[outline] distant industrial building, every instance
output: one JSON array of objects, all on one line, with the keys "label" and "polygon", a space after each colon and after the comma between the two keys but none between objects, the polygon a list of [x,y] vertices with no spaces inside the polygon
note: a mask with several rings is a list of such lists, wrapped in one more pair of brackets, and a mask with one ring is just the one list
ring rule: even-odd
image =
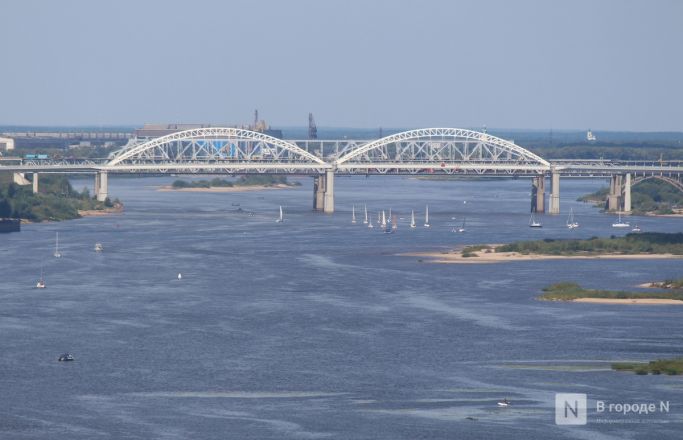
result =
[{"label": "distant industrial building", "polygon": [[[142,128],[135,129],[134,133],[134,137],[140,139],[149,139],[161,137],[167,135],[181,131],[201,128],[222,127],[226,127],[226,125],[220,124],[218,125],[205,123],[197,124],[180,123],[162,124],[155,124],[145,123]],[[254,120],[252,124],[239,126],[235,125],[227,125],[228,127],[241,128],[263,133],[270,136],[282,139],[283,135],[282,131],[278,129],[273,129],[267,124],[265,120],[259,120],[258,114],[258,110],[254,111]]]},{"label": "distant industrial building", "polygon": [[14,150],[15,147],[13,138],[0,137],[0,151],[7,151]]}]

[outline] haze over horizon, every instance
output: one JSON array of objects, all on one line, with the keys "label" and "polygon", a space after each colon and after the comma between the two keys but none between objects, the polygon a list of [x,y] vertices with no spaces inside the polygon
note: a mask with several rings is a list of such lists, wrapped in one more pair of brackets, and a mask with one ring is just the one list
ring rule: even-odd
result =
[{"label": "haze over horizon", "polygon": [[683,13],[683,3],[672,0],[646,2],[610,0],[561,2],[488,0],[484,1],[286,1],[200,1],[137,2],[126,0],[104,4],[79,0],[59,2],[31,0],[0,5],[4,21],[0,33],[3,67],[0,71],[0,125],[140,125],[146,122],[248,123],[255,107],[273,127],[303,126],[310,111],[320,127],[497,127],[507,129],[588,129],[614,131],[683,131],[680,106],[683,100],[679,77],[683,64],[679,54],[683,31],[678,22]]}]

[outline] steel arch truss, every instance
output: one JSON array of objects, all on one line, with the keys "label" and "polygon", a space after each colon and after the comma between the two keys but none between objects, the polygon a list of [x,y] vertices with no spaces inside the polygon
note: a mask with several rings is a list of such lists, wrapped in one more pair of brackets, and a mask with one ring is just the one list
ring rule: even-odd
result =
[{"label": "steel arch truss", "polygon": [[157,167],[162,168],[171,165],[175,168],[186,166],[196,169],[230,169],[244,167],[282,168],[313,169],[329,168],[330,166],[321,159],[292,143],[257,132],[235,128],[210,127],[187,130],[174,133],[118,151],[107,164],[108,167]]},{"label": "steel arch truss", "polygon": [[652,179],[656,179],[665,182],[669,184],[681,192],[683,192],[683,181],[675,178],[661,175],[648,175],[650,176],[636,177],[631,185],[634,186],[644,181]]},{"label": "steel arch truss", "polygon": [[438,171],[449,174],[458,172],[480,174],[492,172],[499,174],[541,174],[551,169],[549,162],[509,141],[483,133],[459,128],[428,128],[402,132],[373,141],[340,156],[334,163],[337,169],[349,172],[373,172],[382,173],[393,172],[413,174],[429,171],[434,172]]}]

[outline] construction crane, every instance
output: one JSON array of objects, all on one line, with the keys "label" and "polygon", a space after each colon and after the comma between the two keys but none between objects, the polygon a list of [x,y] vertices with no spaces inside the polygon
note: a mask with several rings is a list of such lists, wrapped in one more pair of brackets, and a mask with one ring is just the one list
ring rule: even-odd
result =
[{"label": "construction crane", "polygon": [[315,123],[314,118],[312,113],[309,113],[308,122],[309,120],[308,127],[308,138],[311,139],[317,139],[317,127]]}]

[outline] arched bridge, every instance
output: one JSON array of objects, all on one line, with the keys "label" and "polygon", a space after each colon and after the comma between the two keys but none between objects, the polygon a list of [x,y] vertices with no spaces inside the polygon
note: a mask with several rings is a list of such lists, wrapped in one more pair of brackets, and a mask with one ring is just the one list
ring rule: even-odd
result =
[{"label": "arched bridge", "polygon": [[[482,132],[457,128],[428,128],[405,131],[371,141],[353,140],[283,140],[245,129],[221,127],[209,127],[182,131],[144,142],[131,144],[102,160],[76,159],[28,159],[0,161],[0,170],[34,174],[33,185],[37,191],[38,173],[96,173],[95,192],[102,201],[107,195],[108,174],[223,174],[278,173],[315,176],[315,207],[330,212],[334,209],[334,176],[341,174],[440,174],[514,176],[533,177],[536,210],[544,211],[544,180],[549,174],[552,178],[550,213],[559,213],[559,175],[587,177],[631,176],[635,178],[657,175],[677,180],[683,175],[683,163],[636,163],[605,161],[548,161],[513,142]],[[620,193],[614,189],[615,198]]]}]

